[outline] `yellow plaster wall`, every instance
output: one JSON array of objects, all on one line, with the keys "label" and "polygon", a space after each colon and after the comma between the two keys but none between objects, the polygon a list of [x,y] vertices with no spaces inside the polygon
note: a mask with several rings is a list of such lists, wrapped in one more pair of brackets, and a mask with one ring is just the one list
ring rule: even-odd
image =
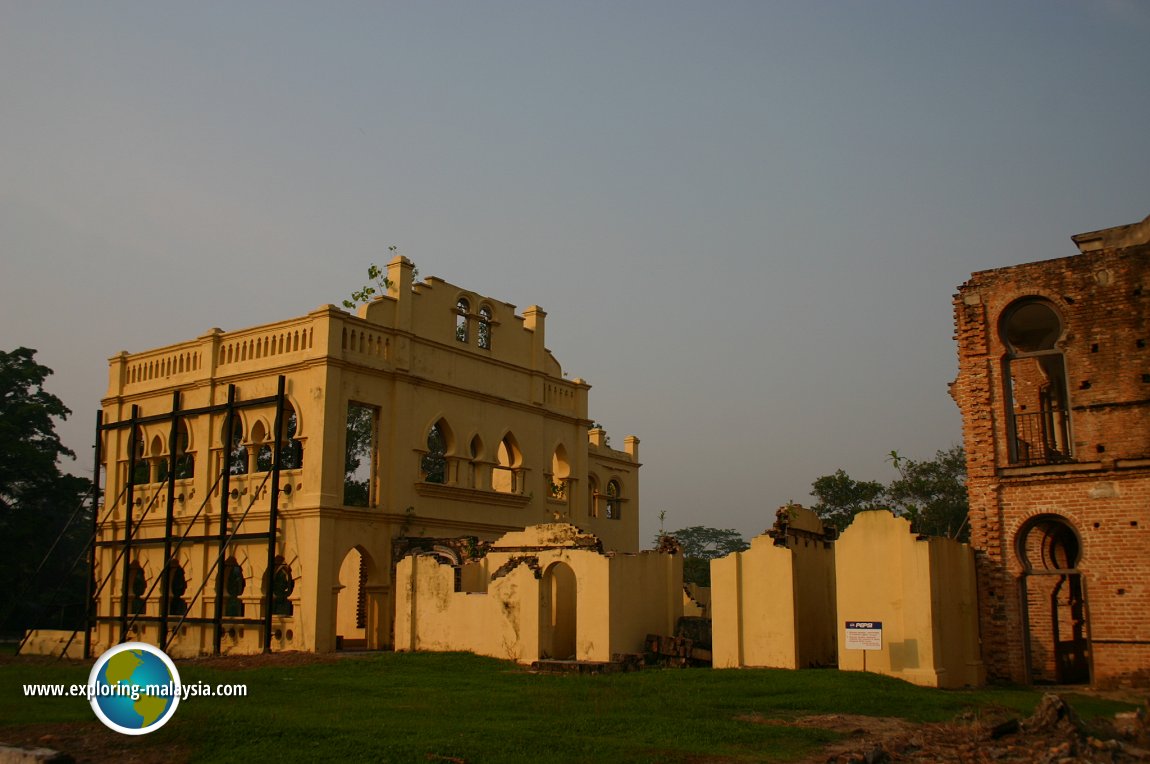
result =
[{"label": "yellow plaster wall", "polygon": [[[711,561],[711,608],[713,623],[713,664],[715,668],[754,667],[801,668],[815,665],[829,665],[835,662],[835,552],[821,541],[793,535],[786,536],[786,546],[779,546],[771,536],[764,534],[752,539],[750,549]],[[782,510],[790,527],[805,533],[822,533],[824,527],[813,512],[796,505]]]},{"label": "yellow plaster wall", "polygon": [[[286,376],[286,395],[298,418],[297,441],[302,445],[303,467],[284,472],[276,550],[292,566],[294,615],[274,617],[273,649],[332,650],[349,625],[340,621],[341,571],[349,549],[356,546],[369,556],[367,627],[360,631],[369,647],[387,647],[396,592],[390,578],[392,541],[402,535],[452,537],[470,534],[489,541],[511,530],[555,520],[574,522],[599,536],[607,549],[639,550],[638,438],[625,437],[620,451],[588,432],[588,383],[567,379],[545,343],[546,313],[534,305],[517,316],[515,307],[434,278],[413,284],[410,262],[398,257],[387,266],[393,289],[351,315],[328,304],[298,318],[236,331],[211,330],[193,340],[139,353],[122,352],[109,360],[109,389],[102,403],[105,422],[124,422],[136,404],[144,417],[169,413],[176,390],[185,409],[222,404],[232,383],[241,402],[275,394],[278,374]],[[186,418],[196,475],[176,482],[173,535],[212,536],[219,532],[221,492],[215,483],[226,455],[223,414]],[[377,424],[373,446],[370,507],[343,505],[346,418],[349,401],[376,408]],[[101,528],[101,542],[124,538],[129,429],[104,432],[107,522]],[[232,499],[229,526],[241,534],[267,530],[270,502],[268,472],[231,476]],[[101,546],[97,563],[98,580],[109,579],[99,599],[96,653],[119,641],[123,572],[114,547]],[[210,619],[214,610],[216,543],[189,543],[179,553],[192,592],[206,584],[190,615]],[[245,619],[261,618],[263,582],[267,567],[267,541],[238,539],[228,544],[225,557],[235,556],[245,574]],[[135,533],[138,540],[163,538],[168,484],[156,481],[135,487],[135,521],[154,498],[154,506]],[[451,427],[446,484],[426,483],[420,470],[430,426],[442,418]],[[500,440],[510,431],[522,451],[514,492],[493,491],[492,469]],[[252,466],[260,444],[250,441],[258,423],[270,434],[275,415],[271,405],[237,411]],[[196,655],[211,651],[211,628],[189,625],[173,638],[172,654]],[[232,624],[224,637],[223,652],[252,652],[262,650],[261,626]],[[610,520],[595,510],[603,503],[590,489],[592,470],[602,491],[612,478],[622,485],[623,516]],[[157,421],[142,425],[149,460],[166,459],[171,422]],[[163,566],[163,545],[135,546],[128,558],[143,565],[150,586]],[[552,496],[552,458],[559,446],[567,453],[568,471],[562,496]],[[462,294],[470,303],[468,344],[455,340],[456,302]],[[481,306],[492,309],[490,348],[479,348],[475,336]],[[158,642],[158,623],[140,621],[129,636]],[[148,598],[146,617],[159,614],[159,587]]]},{"label": "yellow plaster wall", "polygon": [[926,686],[953,687],[982,684],[983,678],[977,650],[977,626],[974,617],[975,580],[973,574],[973,554],[967,545],[941,537],[920,542],[911,531],[909,521],[882,510],[859,513],[836,544],[839,667],[848,670],[863,670],[863,650],[846,650],[844,624],[848,621],[881,621],[883,625],[883,650],[866,652],[866,669]]},{"label": "yellow plaster wall", "polygon": [[[566,566],[574,573],[575,591],[574,658],[587,661],[609,661],[615,653],[641,653],[645,636],[650,633],[670,634],[682,611],[682,556],[650,552],[635,554],[604,554],[593,548],[569,546],[594,542],[594,538],[564,523],[542,525],[503,536],[480,562],[469,564],[466,576],[478,590],[475,578],[480,570],[487,581],[483,592],[455,591],[455,568],[427,555],[407,556],[397,565],[396,650],[463,650],[529,663],[542,657],[566,658],[570,655],[552,655],[547,646],[555,643],[549,633],[553,579],[557,566]],[[494,572],[513,561],[519,561],[507,574],[492,580]]]},{"label": "yellow plaster wall", "polygon": [[711,617],[711,592],[710,587],[702,587],[692,583],[685,583],[683,594],[683,616],[707,618]]}]

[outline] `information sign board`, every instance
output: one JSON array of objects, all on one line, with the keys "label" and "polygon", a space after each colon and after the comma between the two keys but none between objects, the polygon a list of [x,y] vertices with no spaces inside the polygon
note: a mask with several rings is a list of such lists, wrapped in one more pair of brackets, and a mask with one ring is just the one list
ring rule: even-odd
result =
[{"label": "information sign board", "polygon": [[876,651],[882,649],[882,622],[876,621],[847,621],[845,625],[845,632],[846,638],[845,643],[846,649]]}]

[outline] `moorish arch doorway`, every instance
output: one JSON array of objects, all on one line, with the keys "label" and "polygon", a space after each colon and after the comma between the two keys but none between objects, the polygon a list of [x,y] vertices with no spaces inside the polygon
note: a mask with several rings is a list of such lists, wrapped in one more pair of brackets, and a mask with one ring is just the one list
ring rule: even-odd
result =
[{"label": "moorish arch doorway", "polygon": [[1030,682],[1066,684],[1089,683],[1091,674],[1088,614],[1084,576],[1078,568],[1082,553],[1080,537],[1071,523],[1059,515],[1040,515],[1027,521],[1019,531],[1016,540],[1017,553],[1023,566],[1021,581],[1027,667]]},{"label": "moorish arch doorway", "polygon": [[379,585],[377,568],[371,555],[362,546],[355,546],[348,551],[341,562],[336,585],[332,588],[335,599],[335,630],[337,650],[376,650],[384,647],[382,632],[385,627],[382,622],[386,600],[386,587]]},{"label": "moorish arch doorway", "polygon": [[573,569],[565,562],[557,562],[548,567],[542,578],[540,588],[540,657],[561,660],[576,659],[577,609],[577,581]]}]

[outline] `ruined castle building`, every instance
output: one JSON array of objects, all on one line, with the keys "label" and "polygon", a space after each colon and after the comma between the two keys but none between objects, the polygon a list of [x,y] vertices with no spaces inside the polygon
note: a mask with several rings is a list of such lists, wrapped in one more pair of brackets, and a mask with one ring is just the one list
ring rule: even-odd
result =
[{"label": "ruined castle building", "polygon": [[954,301],[959,370],[951,392],[962,413],[967,460],[972,544],[977,551],[982,655],[990,677],[1021,682],[1121,684],[1150,682],[1150,216],[1142,222],[1073,236],[1079,255],[975,273],[959,290]]},{"label": "ruined castle building", "polygon": [[600,539],[605,550],[639,551],[639,441],[631,435],[615,443],[588,416],[588,383],[567,377],[545,343],[545,312],[535,305],[517,314],[515,307],[432,277],[414,284],[412,262],[398,256],[387,265],[388,293],[349,313],[329,305],[300,317],[239,331],[213,330],[188,342],[112,358],[100,440],[103,486],[95,570],[98,593],[92,648],[96,653],[128,637],[160,644],[175,655],[291,649],[323,652],[354,645],[377,648],[391,646],[395,558],[419,538],[472,536],[487,541],[538,523],[568,522]]}]

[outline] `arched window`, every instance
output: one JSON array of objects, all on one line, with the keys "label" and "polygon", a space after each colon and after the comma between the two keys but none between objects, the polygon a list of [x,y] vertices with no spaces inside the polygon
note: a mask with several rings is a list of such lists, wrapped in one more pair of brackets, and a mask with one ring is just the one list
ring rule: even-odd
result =
[{"label": "arched window", "polygon": [[188,452],[190,441],[190,434],[186,420],[181,420],[179,424],[176,455],[175,474],[176,479],[186,479],[194,477],[194,455]]},{"label": "arched window", "polygon": [[253,428],[252,437],[252,441],[257,447],[255,472],[266,472],[272,470],[273,452],[270,435],[265,427],[263,421],[258,421]]},{"label": "arched window", "polygon": [[447,461],[446,456],[448,445],[447,435],[444,423],[440,419],[429,430],[426,443],[427,451],[421,461],[421,468],[424,482],[442,484],[446,482],[447,470]]},{"label": "arched window", "polygon": [[248,468],[248,451],[243,441],[243,426],[239,417],[233,417],[232,422],[232,429],[230,433],[225,430],[223,438],[227,451],[227,469],[231,475],[247,474]]},{"label": "arched window", "polygon": [[522,456],[514,436],[508,433],[500,443],[497,452],[497,464],[494,468],[492,478],[492,488],[497,491],[508,493],[522,493],[522,488],[520,476],[522,461]]},{"label": "arched window", "polygon": [[607,485],[606,496],[606,508],[605,515],[607,519],[618,520],[621,515],[620,507],[621,495],[621,487],[617,480],[610,480]]},{"label": "arched window", "polygon": [[477,344],[480,349],[491,349],[491,330],[492,310],[487,306],[480,307],[477,331]]},{"label": "arched window", "polygon": [[184,597],[188,589],[188,585],[184,569],[173,560],[168,567],[168,585],[167,594],[169,615],[181,616],[187,613],[188,607]]},{"label": "arched window", "polygon": [[129,613],[133,615],[143,615],[146,611],[146,604],[147,580],[143,569],[137,561],[130,565],[128,573],[128,595],[129,599],[128,608]]},{"label": "arched window", "polygon": [[150,483],[150,465],[147,458],[145,434],[142,428],[136,428],[129,445],[130,450],[134,453],[134,466],[131,475],[131,482],[136,485]]},{"label": "arched window", "polygon": [[273,568],[269,576],[272,596],[272,615],[292,616],[295,608],[289,598],[294,591],[295,584],[291,569],[282,556],[276,556],[273,564]]},{"label": "arched window", "polygon": [[283,442],[281,447],[280,464],[281,469],[300,469],[303,465],[302,443],[295,438],[298,431],[298,416],[294,409],[289,403],[285,403],[283,415]]},{"label": "arched window", "polygon": [[566,500],[568,496],[568,482],[570,471],[565,445],[559,444],[553,453],[551,466],[550,497],[554,499]]},{"label": "arched window", "polygon": [[153,437],[149,451],[149,461],[155,468],[152,472],[152,479],[156,482],[163,482],[167,480],[168,476],[168,461],[164,456],[164,446],[163,439],[158,435]]},{"label": "arched window", "polygon": [[467,299],[461,297],[458,301],[456,307],[456,320],[455,337],[457,341],[465,343],[469,342],[468,331],[468,323],[469,319],[470,305]]},{"label": "arched window", "polygon": [[242,596],[246,588],[246,582],[242,568],[234,558],[230,558],[225,564],[220,575],[223,579],[224,604],[223,615],[230,617],[244,617],[244,604],[242,600]]},{"label": "arched window", "polygon": [[1063,332],[1062,320],[1049,302],[1035,298],[1028,298],[1014,303],[1004,311],[1000,323],[1000,335],[1008,350],[1003,363],[1006,389],[1008,438],[1010,449],[1010,461],[1015,464],[1032,465],[1065,462],[1070,460],[1069,407],[1065,360],[1057,344]]}]

